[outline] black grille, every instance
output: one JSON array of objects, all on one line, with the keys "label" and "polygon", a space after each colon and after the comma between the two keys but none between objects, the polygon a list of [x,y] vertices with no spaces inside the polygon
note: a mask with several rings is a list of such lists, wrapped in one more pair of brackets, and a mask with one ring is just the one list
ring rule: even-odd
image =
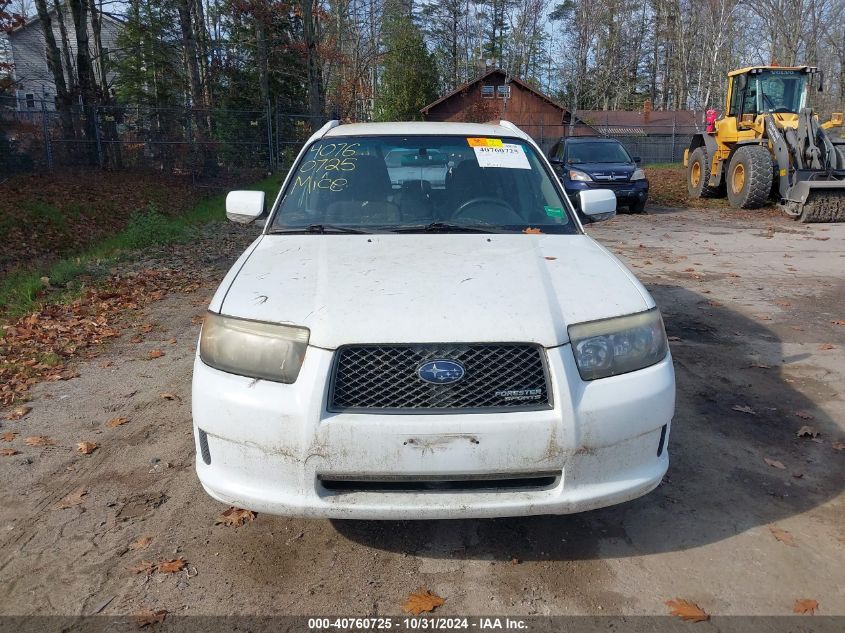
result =
[{"label": "black grille", "polygon": [[559,479],[559,473],[539,473],[526,475],[494,475],[487,477],[469,476],[465,478],[458,476],[447,478],[401,478],[382,480],[334,479],[330,477],[320,477],[320,483],[326,489],[338,492],[442,492],[487,491],[547,489],[556,485]]},{"label": "black grille", "polygon": [[[341,347],[337,353],[329,399],[329,411],[380,411],[399,410],[424,413],[435,411],[468,410],[537,410],[551,407],[544,354],[539,346],[523,344],[422,344],[418,345],[374,345]],[[449,384],[433,384],[423,381],[417,373],[421,365],[431,360],[448,360],[460,363],[466,372],[460,381]]]}]

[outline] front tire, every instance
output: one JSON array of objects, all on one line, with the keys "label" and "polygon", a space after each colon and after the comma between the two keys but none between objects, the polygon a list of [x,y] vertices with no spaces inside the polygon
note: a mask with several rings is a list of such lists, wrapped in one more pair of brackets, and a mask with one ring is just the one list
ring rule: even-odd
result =
[{"label": "front tire", "polygon": [[724,196],[724,193],[720,186],[713,187],[708,184],[710,177],[710,160],[704,147],[699,147],[694,150],[690,156],[688,168],[688,193],[690,198],[715,198]]},{"label": "front tire", "polygon": [[633,214],[641,214],[645,212],[646,201],[644,200],[629,204],[629,212]]},{"label": "front tire", "polygon": [[729,200],[732,206],[745,209],[756,209],[762,207],[768,202],[772,187],[773,172],[771,154],[766,148],[758,145],[748,145],[738,148],[731,159],[726,177],[727,192]]}]

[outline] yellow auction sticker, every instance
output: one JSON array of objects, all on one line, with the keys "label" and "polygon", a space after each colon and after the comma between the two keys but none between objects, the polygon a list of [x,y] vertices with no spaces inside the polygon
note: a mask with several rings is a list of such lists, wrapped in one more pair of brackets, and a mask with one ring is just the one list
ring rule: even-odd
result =
[{"label": "yellow auction sticker", "polygon": [[466,139],[470,147],[502,147],[503,143],[501,139],[491,138],[487,138],[471,137]]}]

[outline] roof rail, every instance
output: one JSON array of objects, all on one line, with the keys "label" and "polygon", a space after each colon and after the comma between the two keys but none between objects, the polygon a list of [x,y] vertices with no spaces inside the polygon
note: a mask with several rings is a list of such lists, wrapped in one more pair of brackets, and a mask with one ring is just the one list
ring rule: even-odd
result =
[{"label": "roof rail", "polygon": [[519,136],[528,140],[531,138],[526,132],[522,130],[515,124],[509,121],[505,120],[498,121],[498,125],[505,128],[510,130],[515,133]]},{"label": "roof rail", "polygon": [[310,143],[325,136],[330,130],[340,125],[340,120],[330,120],[319,129],[308,139],[307,143]]}]

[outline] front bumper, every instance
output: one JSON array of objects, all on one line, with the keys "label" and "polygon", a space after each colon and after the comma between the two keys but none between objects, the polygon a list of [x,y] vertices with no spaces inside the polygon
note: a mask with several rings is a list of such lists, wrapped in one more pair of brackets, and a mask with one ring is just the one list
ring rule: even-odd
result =
[{"label": "front bumper", "polygon": [[602,182],[596,181],[592,182],[568,181],[564,182],[564,188],[574,205],[579,203],[579,198],[578,194],[582,191],[594,189],[607,189],[613,191],[617,198],[617,201],[621,204],[634,204],[646,201],[648,197],[649,187],[648,179],[639,180],[624,182]]},{"label": "front bumper", "polygon": [[[193,412],[197,454],[197,473],[207,493],[224,503],[261,512],[293,516],[362,519],[424,519],[510,516],[580,512],[629,500],[649,492],[659,484],[669,464],[665,443],[674,409],[674,375],[669,354],[660,364],[635,372],[588,383],[580,380],[569,345],[547,350],[554,409],[527,412],[417,415],[334,413],[326,411],[327,385],[333,352],[310,347],[297,382],[291,385],[254,380],[214,370],[196,359],[193,382]],[[528,488],[406,491],[338,490],[323,486],[324,480],[459,479],[524,477],[535,473],[556,474],[553,484],[536,489]],[[200,457],[202,450],[198,429],[202,429],[210,464]]]}]

